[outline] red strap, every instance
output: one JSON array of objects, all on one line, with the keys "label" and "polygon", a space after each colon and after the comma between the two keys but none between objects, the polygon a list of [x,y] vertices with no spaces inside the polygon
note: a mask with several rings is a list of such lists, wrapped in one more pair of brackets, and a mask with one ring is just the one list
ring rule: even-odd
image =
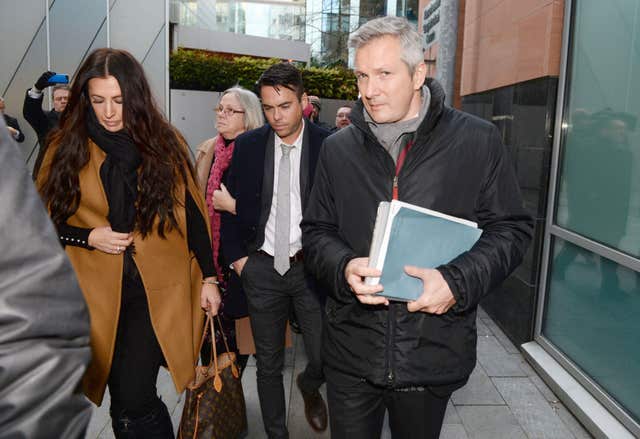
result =
[{"label": "red strap", "polygon": [[393,183],[393,199],[398,200],[398,177],[401,170],[404,164],[407,155],[413,145],[413,141],[409,141],[401,151],[398,157],[396,165],[396,172]]}]

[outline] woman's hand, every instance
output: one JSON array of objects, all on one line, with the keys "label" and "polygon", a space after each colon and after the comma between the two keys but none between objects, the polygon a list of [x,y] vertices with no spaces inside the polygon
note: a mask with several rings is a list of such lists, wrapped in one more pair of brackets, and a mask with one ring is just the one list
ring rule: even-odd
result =
[{"label": "woman's hand", "polygon": [[90,233],[88,239],[88,245],[108,254],[121,254],[133,241],[133,233],[121,233],[112,231],[111,226],[107,226],[103,227],[98,227],[93,229]]},{"label": "woman's hand", "polygon": [[220,211],[226,211],[236,215],[236,200],[231,196],[226,187],[222,182],[220,188],[220,189],[214,191],[213,194],[212,201],[214,209]]},{"label": "woman's hand", "polygon": [[201,308],[208,312],[213,316],[217,315],[221,302],[221,296],[219,290],[218,285],[210,283],[203,283],[201,291]]}]

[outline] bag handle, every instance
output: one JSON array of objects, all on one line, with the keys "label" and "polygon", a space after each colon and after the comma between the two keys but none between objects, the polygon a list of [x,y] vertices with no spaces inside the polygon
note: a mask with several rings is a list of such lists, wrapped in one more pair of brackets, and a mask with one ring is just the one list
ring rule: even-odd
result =
[{"label": "bag handle", "polygon": [[[215,337],[214,318],[208,311],[206,314],[206,320],[198,352],[201,352],[207,333],[211,329],[211,356],[208,364],[209,368],[213,362],[215,375],[214,386],[218,392],[222,389],[222,383],[220,377],[220,372],[218,364],[218,358]],[[216,314],[215,318],[220,329],[227,354],[230,354],[229,346],[225,335],[220,317]],[[239,372],[235,360],[231,363],[232,373],[235,378],[239,378]],[[197,359],[196,361],[196,367],[197,365]]]}]

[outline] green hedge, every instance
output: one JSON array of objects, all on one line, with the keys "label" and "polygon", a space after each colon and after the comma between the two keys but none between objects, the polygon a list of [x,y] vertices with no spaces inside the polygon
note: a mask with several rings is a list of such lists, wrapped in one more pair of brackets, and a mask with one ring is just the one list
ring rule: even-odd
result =
[{"label": "green hedge", "polygon": [[[179,89],[215,91],[221,91],[238,84],[252,91],[261,73],[270,66],[280,61],[275,59],[258,59],[246,57],[225,58],[200,51],[180,49],[172,54],[170,58],[170,80],[171,88]],[[301,69],[306,91],[310,94],[325,98],[355,100],[357,96],[357,88],[354,75],[350,70],[338,68],[324,68],[310,67]]]}]

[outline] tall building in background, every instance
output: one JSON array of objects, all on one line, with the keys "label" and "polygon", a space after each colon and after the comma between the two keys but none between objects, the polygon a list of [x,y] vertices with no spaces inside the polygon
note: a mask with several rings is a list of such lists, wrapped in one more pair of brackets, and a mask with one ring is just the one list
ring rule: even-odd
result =
[{"label": "tall building in background", "polygon": [[[204,29],[217,32],[227,32],[241,35],[308,43],[310,50],[310,60],[315,64],[329,65],[338,64],[348,65],[350,56],[347,44],[349,33],[366,21],[377,16],[392,15],[405,16],[417,26],[418,0],[212,0],[171,0],[171,13],[172,21],[180,26]],[[277,40],[272,43],[278,45]]]}]

